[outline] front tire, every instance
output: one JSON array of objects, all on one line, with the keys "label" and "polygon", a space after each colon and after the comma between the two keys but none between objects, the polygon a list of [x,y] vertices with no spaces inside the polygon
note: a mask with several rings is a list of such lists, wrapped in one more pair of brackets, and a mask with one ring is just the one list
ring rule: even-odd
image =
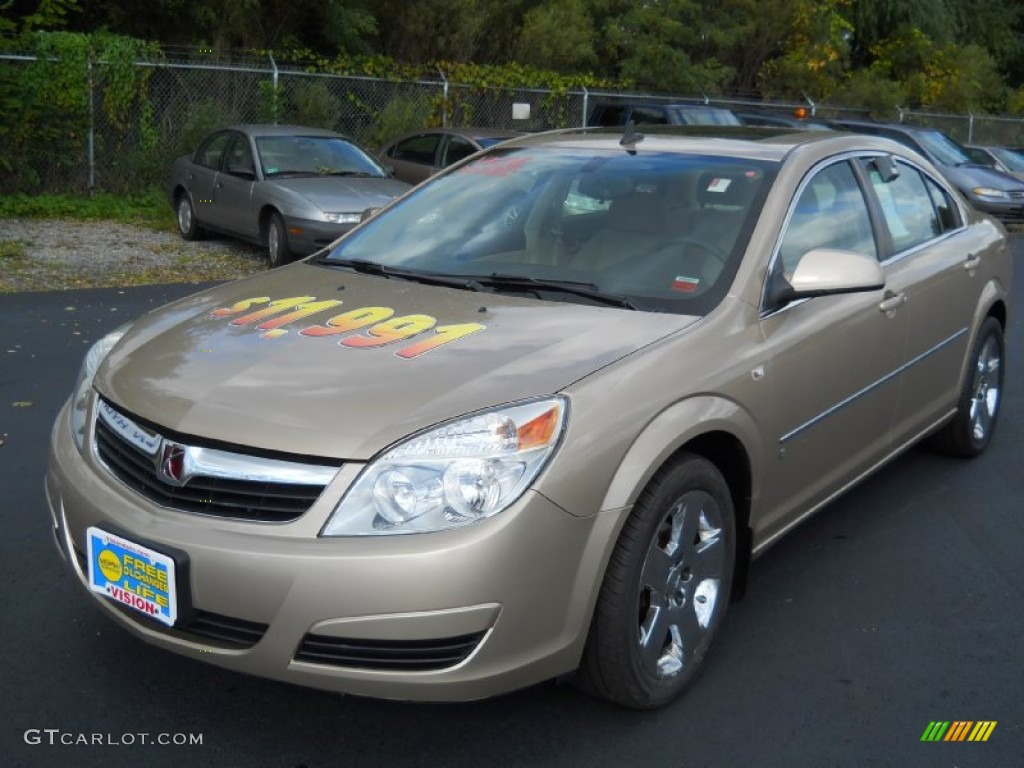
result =
[{"label": "front tire", "polygon": [[973,346],[969,366],[955,416],[928,440],[927,445],[938,452],[961,458],[972,458],[981,454],[990,442],[995,428],[1000,408],[1004,374],[1004,349],[1003,330],[999,321],[989,316],[983,323]]},{"label": "front tire", "polygon": [[290,262],[292,257],[287,238],[287,232],[283,218],[279,213],[275,212],[270,215],[267,225],[267,242],[269,265],[271,269],[282,266]]},{"label": "front tire", "polygon": [[685,453],[660,470],[639,497],[616,543],[600,593],[577,679],[586,691],[626,707],[649,710],[663,705],[678,697],[694,679],[724,616],[732,586],[736,546],[734,511],[729,487],[715,465],[700,457]]}]

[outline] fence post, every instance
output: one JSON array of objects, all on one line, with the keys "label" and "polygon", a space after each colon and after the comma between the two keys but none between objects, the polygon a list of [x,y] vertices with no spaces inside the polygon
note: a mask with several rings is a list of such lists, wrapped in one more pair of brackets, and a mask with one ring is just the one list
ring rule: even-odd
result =
[{"label": "fence post", "polygon": [[436,67],[442,79],[443,87],[442,122],[442,127],[447,127],[448,120],[447,119],[449,88],[449,83],[447,78],[441,67]]},{"label": "fence post", "polygon": [[816,103],[806,94],[804,94],[804,98],[810,107],[810,116],[815,118],[816,114]]},{"label": "fence post", "polygon": [[87,61],[87,83],[89,103],[89,123],[87,137],[88,190],[90,197],[94,195],[95,187],[95,150],[94,146],[95,126],[95,116],[93,70],[93,63],[90,57]]},{"label": "fence post", "polygon": [[969,118],[968,125],[968,137],[967,144],[974,144],[973,138],[974,118],[975,117],[972,111],[969,111],[968,114]]},{"label": "fence post", "polygon": [[589,101],[589,92],[585,85],[583,87],[583,93],[582,126],[584,128],[588,127]]},{"label": "fence post", "polygon": [[278,124],[278,89],[279,73],[272,53],[268,51],[268,55],[272,69],[272,90],[271,99],[272,119],[274,125]]},{"label": "fence post", "polygon": [[898,112],[899,118],[899,122],[901,125],[904,121],[904,109],[899,105],[895,105]]}]

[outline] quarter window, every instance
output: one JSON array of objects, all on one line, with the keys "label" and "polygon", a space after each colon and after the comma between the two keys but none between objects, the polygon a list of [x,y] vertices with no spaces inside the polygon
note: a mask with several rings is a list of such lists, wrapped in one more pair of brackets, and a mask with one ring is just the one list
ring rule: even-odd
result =
[{"label": "quarter window", "polygon": [[925,176],[924,179],[933,203],[936,209],[943,233],[957,229],[962,225],[959,210],[948,193],[929,177]]}]

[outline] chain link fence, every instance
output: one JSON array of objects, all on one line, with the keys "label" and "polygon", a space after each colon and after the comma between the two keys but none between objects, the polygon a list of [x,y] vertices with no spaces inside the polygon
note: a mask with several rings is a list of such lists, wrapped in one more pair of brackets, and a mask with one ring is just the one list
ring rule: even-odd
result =
[{"label": "chain link fence", "polygon": [[[722,98],[699,98],[637,93],[490,88],[451,83],[439,72],[439,79],[401,82],[364,77],[346,77],[279,68],[272,59],[253,67],[181,62],[135,64],[139,93],[127,113],[111,109],[107,97],[107,66],[102,62],[89,62],[81,76],[81,87],[56,97],[46,90],[46,67],[57,68],[61,62],[41,61],[30,55],[0,54],[0,102],[8,106],[0,120],[0,194],[42,192],[140,191],[161,182],[173,157],[193,150],[204,135],[225,124],[263,122],[288,123],[333,129],[348,135],[372,152],[398,134],[422,127],[452,125],[536,131],[585,125],[596,103],[632,101],[702,103],[741,111],[758,110],[790,116],[797,107],[816,117],[867,117],[866,111],[831,105]],[[894,109],[894,120],[939,128],[964,143],[1024,146],[1024,119],[917,112]]]}]

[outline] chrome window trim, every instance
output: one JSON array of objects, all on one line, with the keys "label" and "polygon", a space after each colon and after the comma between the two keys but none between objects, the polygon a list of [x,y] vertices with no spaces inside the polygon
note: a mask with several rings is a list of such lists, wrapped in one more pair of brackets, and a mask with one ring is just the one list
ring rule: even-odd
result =
[{"label": "chrome window trim", "polygon": [[920,354],[863,388],[831,406],[779,438],[780,445],[790,440],[819,423],[829,416],[839,411],[884,384],[967,333],[968,329],[964,327],[924,352]]},{"label": "chrome window trim", "polygon": [[808,298],[793,301],[780,308],[772,310],[766,309],[766,294],[769,278],[779,257],[782,241],[786,233],[795,210],[796,204],[811,179],[827,167],[837,163],[866,158],[891,156],[898,162],[913,168],[935,183],[950,197],[957,209],[960,221],[959,227],[942,233],[934,238],[918,244],[908,249],[893,254],[884,260],[878,259],[883,268],[919,251],[966,230],[967,226],[967,215],[962,198],[944,179],[938,179],[927,170],[912,160],[897,154],[873,149],[860,151],[851,151],[830,157],[815,164],[805,173],[791,199],[787,211],[772,248],[772,253],[762,283],[759,307],[762,320],[783,313],[812,299]]},{"label": "chrome window trim", "polygon": [[[300,463],[184,444],[171,440],[156,432],[142,427],[131,419],[121,414],[106,401],[98,399],[96,410],[97,418],[101,418],[107,426],[117,433],[125,444],[154,458],[160,456],[162,445],[173,444],[183,448],[184,478],[196,476],[233,480],[317,486],[325,487],[340,470],[341,461],[338,467]],[[144,435],[153,447],[145,447],[127,437],[127,430],[134,430],[139,434]],[[100,457],[93,433],[92,444],[94,456],[112,476],[116,476]]]}]

